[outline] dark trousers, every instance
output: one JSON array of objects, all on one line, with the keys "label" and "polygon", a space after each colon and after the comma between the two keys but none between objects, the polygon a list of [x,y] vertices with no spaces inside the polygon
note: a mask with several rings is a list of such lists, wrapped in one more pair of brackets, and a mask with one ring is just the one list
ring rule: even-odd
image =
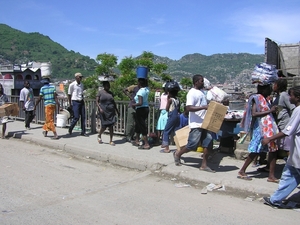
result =
[{"label": "dark trousers", "polygon": [[141,107],[136,109],[136,119],[135,128],[135,132],[138,133],[143,134],[141,135],[146,136],[148,133],[148,127],[146,122],[148,118],[149,112],[149,107]]},{"label": "dark trousers", "polygon": [[79,120],[79,117],[81,120],[81,133],[84,134],[85,134],[86,130],[85,117],[85,106],[84,101],[76,101],[72,100],[72,107],[74,115],[74,116],[71,122],[69,130],[71,130],[72,131],[76,124]]},{"label": "dark trousers", "polygon": [[28,128],[30,127],[30,123],[31,123],[35,116],[33,109],[32,111],[25,111],[25,127]]},{"label": "dark trousers", "polygon": [[127,114],[126,129],[126,137],[128,140],[132,140],[132,139],[134,135],[135,127],[135,121],[136,113],[135,108],[134,110],[131,106],[130,108],[129,106]]}]

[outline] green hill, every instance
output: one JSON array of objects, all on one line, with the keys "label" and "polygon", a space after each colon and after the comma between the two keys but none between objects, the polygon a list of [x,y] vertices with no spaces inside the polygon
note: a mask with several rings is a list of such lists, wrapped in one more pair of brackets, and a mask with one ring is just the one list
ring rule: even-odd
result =
[{"label": "green hill", "polygon": [[69,51],[59,44],[53,41],[47,36],[37,33],[26,33],[12,28],[4,24],[0,24],[0,35],[1,39],[0,44],[0,64],[12,63],[17,64],[27,63],[32,61],[41,62],[52,62],[53,76],[57,78],[73,78],[74,74],[79,71],[85,71],[86,76],[94,74],[94,71],[97,64],[94,60],[87,56],[82,55],[73,51]]},{"label": "green hill", "polygon": [[[0,46],[0,64],[12,63],[17,64],[26,63],[31,61],[42,62],[52,62],[53,76],[57,78],[65,78],[63,79],[73,78],[73,74],[78,71],[83,71],[88,76],[95,73],[96,61],[87,56],[84,56],[77,52],[69,51],[58,43],[54,42],[47,36],[37,33],[26,33],[12,28],[4,24],[0,24],[0,35],[1,39]],[[222,83],[228,81],[245,82],[245,77],[248,77],[255,64],[264,61],[264,54],[257,55],[245,53],[233,54],[215,54],[210,56],[206,56],[198,53],[185,55],[179,60],[173,60],[166,57],[155,56],[155,62],[162,62],[168,64],[168,69],[166,72],[179,81],[182,77],[190,77],[194,74],[202,74],[213,82],[218,82]]]}]

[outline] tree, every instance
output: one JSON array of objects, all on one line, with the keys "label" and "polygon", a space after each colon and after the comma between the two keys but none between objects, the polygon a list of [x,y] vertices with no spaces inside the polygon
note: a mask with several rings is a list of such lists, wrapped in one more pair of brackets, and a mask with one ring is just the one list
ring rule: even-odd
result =
[{"label": "tree", "polygon": [[117,66],[117,56],[116,56],[112,54],[102,53],[104,54],[99,54],[96,59],[96,61],[99,65],[96,68],[96,73],[99,75],[104,75],[111,76],[115,77],[117,75],[114,71],[114,70]]},{"label": "tree", "polygon": [[187,88],[192,86],[193,84],[192,80],[190,79],[192,78],[189,78],[183,77],[180,82],[180,84],[184,87],[185,87],[186,90]]}]

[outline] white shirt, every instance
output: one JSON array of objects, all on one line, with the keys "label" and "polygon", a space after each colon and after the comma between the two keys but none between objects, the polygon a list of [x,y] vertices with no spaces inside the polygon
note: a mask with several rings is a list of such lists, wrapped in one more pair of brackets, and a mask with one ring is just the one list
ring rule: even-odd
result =
[{"label": "white shirt", "polygon": [[[200,90],[193,88],[189,90],[189,91],[186,98],[186,106],[203,106],[207,105],[207,101],[205,96],[203,92]],[[205,109],[194,112],[189,112],[189,127],[192,128],[200,128],[202,124],[206,111]]]},{"label": "white shirt", "polygon": [[291,137],[292,142],[291,143],[291,147],[289,152],[289,156],[287,162],[287,164],[294,167],[298,169],[300,169],[300,115],[300,106],[299,106],[295,108],[289,121],[285,128],[282,132],[287,135]]},{"label": "white shirt", "polygon": [[84,88],[82,83],[78,84],[77,81],[72,82],[69,86],[68,91],[68,95],[71,95],[71,100],[80,101],[83,99],[83,90]]},{"label": "white shirt", "polygon": [[21,91],[20,94],[20,98],[19,100],[24,102],[24,106],[26,110],[26,111],[30,111],[34,110],[34,97],[32,88],[28,88],[30,89],[24,87]]}]

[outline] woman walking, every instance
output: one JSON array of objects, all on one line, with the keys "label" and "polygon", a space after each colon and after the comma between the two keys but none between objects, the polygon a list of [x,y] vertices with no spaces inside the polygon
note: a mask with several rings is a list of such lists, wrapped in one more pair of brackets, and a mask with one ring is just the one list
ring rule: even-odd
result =
[{"label": "woman walking", "polygon": [[[135,141],[131,143],[135,146],[138,146],[139,149],[150,149],[150,146],[148,140],[148,127],[146,122],[148,118],[149,112],[149,107],[148,100],[149,92],[148,83],[146,79],[140,78],[138,80],[138,85],[140,88],[135,97],[135,103],[131,105],[136,108],[136,114],[135,133],[136,131]],[[139,146],[139,139],[141,134],[142,134],[144,145]]]},{"label": "woman walking", "polygon": [[257,93],[250,96],[243,120],[242,125],[245,131],[251,134],[251,140],[248,147],[249,155],[246,160],[244,164],[238,173],[237,178],[248,180],[252,180],[252,178],[248,176],[245,171],[249,165],[257,155],[262,152],[268,152],[269,156],[269,160],[270,168],[269,175],[267,181],[272,182],[278,183],[279,180],[275,177],[275,170],[277,150],[278,150],[276,143],[273,141],[268,144],[269,145],[263,146],[261,143],[262,139],[265,138],[270,137],[278,133],[278,129],[274,119],[272,115],[276,110],[277,106],[270,107],[267,97],[271,94],[271,85],[263,85],[265,86],[257,85]]},{"label": "woman walking", "polygon": [[103,84],[103,89],[99,91],[96,97],[96,103],[98,107],[100,119],[101,121],[101,128],[99,132],[98,137],[97,139],[99,144],[102,144],[103,142],[101,137],[106,128],[109,128],[110,139],[109,144],[115,147],[115,143],[113,141],[113,136],[114,132],[113,131],[113,127],[116,122],[116,111],[119,116],[119,111],[117,108],[116,103],[115,103],[113,94],[110,90],[110,84],[108,81],[104,81]]}]

